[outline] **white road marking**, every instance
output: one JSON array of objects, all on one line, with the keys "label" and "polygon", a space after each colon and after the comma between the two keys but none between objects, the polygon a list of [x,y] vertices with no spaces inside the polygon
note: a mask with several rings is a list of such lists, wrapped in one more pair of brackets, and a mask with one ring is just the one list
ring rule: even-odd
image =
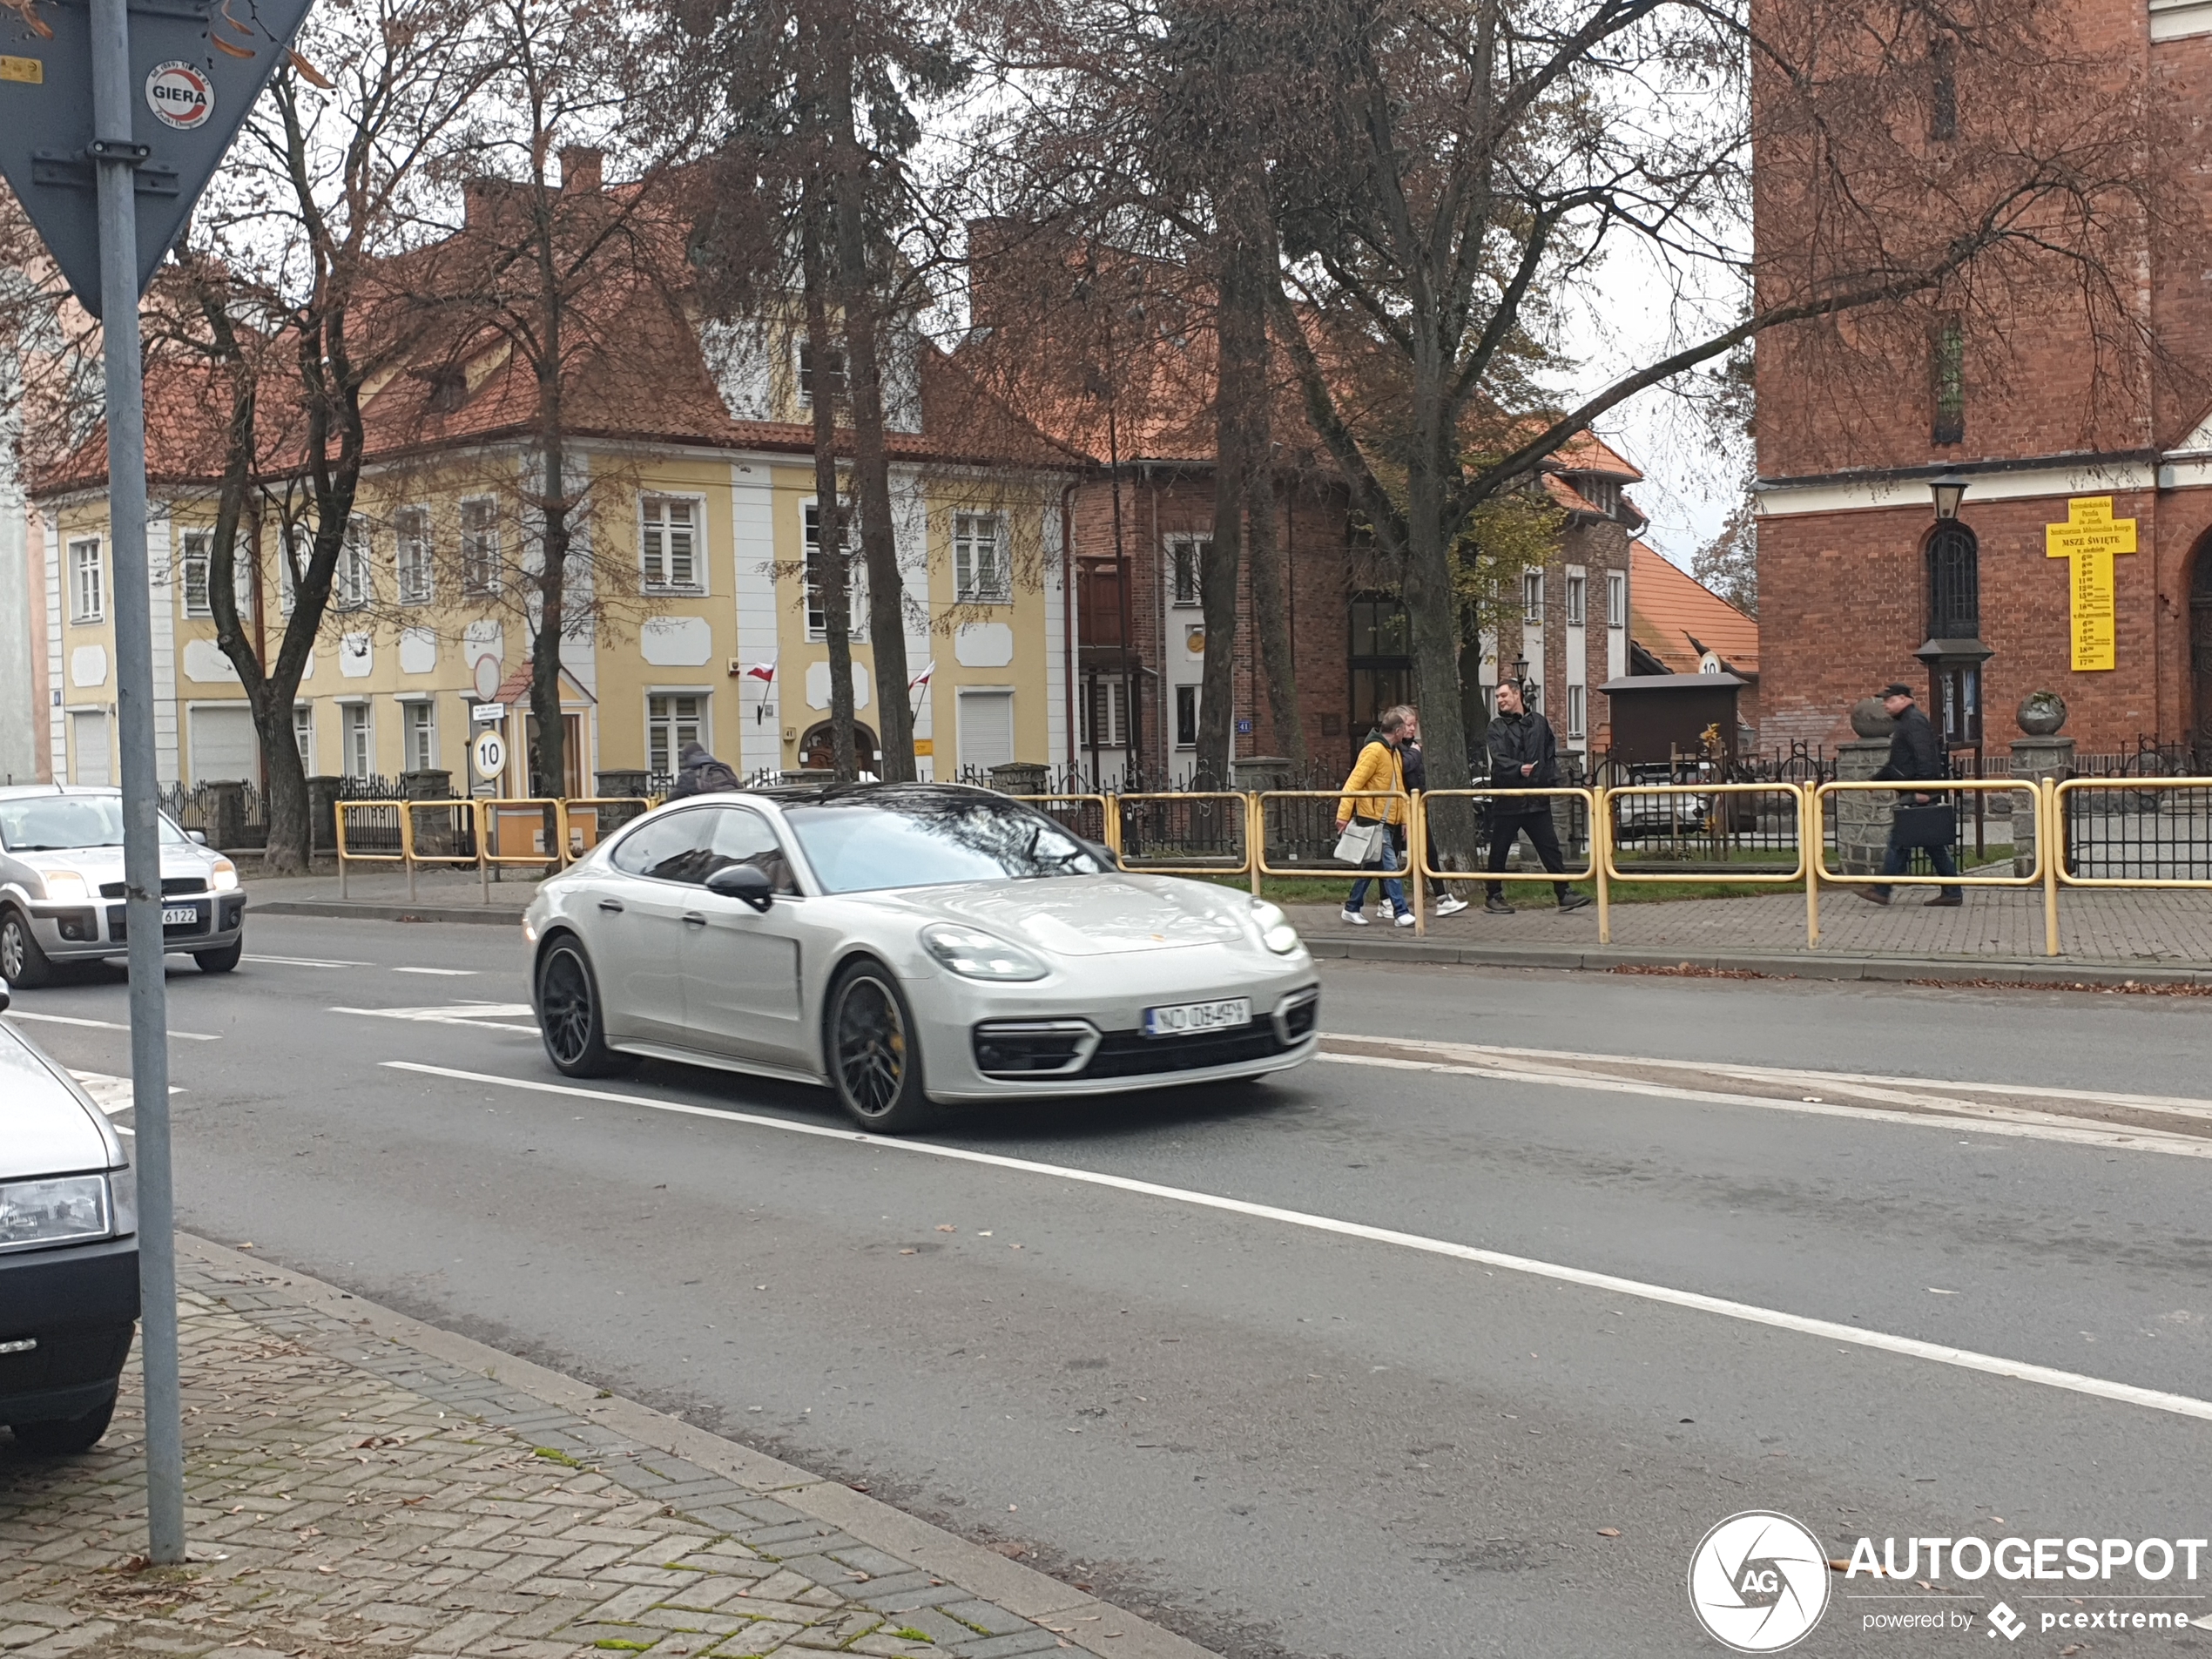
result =
[{"label": "white road marking", "polygon": [[397,967],[390,970],[395,973],[441,976],[475,976],[479,971],[425,967]]},{"label": "white road marking", "polygon": [[[80,1027],[129,1031],[131,1028],[128,1024],[89,1018],[29,1012],[19,1008],[10,1008],[3,1017]],[[221,1040],[219,1035],[194,1033],[172,1029],[166,1034],[172,1040],[208,1041]]]},{"label": "white road marking", "polygon": [[[519,1031],[537,1035],[534,1009],[527,1003],[458,1002],[432,1007],[381,1008],[333,1007],[327,1011],[349,1015]],[[513,1015],[529,1016],[533,1022],[526,1025],[511,1023]]]},{"label": "white road marking", "polygon": [[331,959],[315,959],[276,955],[243,954],[241,961],[260,964],[332,968],[357,968],[374,965],[368,962]]},{"label": "white road marking", "polygon": [[1938,1116],[1828,1103],[1684,1088],[1562,1069],[1463,1064],[1321,1051],[1314,1058],[1323,1062],[1562,1087],[1592,1092],[1634,1095],[1954,1130],[1968,1117],[1979,1133],[2130,1151],[2150,1151],[2195,1158],[2212,1158],[2212,1140],[2153,1129],[2115,1130],[2088,1127],[2051,1115],[1968,1102],[1946,1103],[1930,1098],[1927,1103],[1959,1116]]},{"label": "white road marking", "polygon": [[[72,1069],[70,1074],[91,1098],[104,1114],[111,1116],[132,1109],[134,1103],[132,1081],[128,1077]],[[168,1091],[172,1096],[185,1092],[180,1086],[171,1084]],[[134,1130],[117,1124],[118,1133],[131,1135]]]},{"label": "white road marking", "polygon": [[1093,1170],[916,1141],[874,1136],[865,1132],[583,1087],[514,1078],[404,1061],[387,1061],[386,1068],[468,1082],[583,1099],[594,1099],[1050,1177],[1382,1244],[1863,1347],[2212,1422],[2211,1401],[1622,1278],[1393,1230]]}]

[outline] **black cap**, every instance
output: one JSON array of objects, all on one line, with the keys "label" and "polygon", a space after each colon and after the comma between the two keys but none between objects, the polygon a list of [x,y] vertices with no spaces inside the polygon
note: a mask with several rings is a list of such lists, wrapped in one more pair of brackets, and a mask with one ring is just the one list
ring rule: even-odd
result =
[{"label": "black cap", "polygon": [[1911,686],[1900,682],[1892,682],[1884,688],[1880,695],[1885,699],[1894,697],[1915,698],[1916,694]]}]

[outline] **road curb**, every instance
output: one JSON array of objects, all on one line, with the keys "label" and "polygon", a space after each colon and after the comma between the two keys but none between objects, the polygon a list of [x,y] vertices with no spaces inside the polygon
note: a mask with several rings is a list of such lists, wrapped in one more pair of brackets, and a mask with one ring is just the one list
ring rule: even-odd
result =
[{"label": "road curb", "polygon": [[1976,959],[1638,948],[1452,944],[1437,941],[1306,939],[1308,948],[1316,959],[1378,962],[1395,961],[1602,973],[1621,968],[1673,969],[1809,980],[2074,986],[2212,985],[2212,969],[2080,962],[2060,959]]},{"label": "road curb", "polygon": [[179,1251],[207,1265],[273,1281],[303,1303],[388,1339],[476,1372],[570,1413],[600,1423],[634,1441],[678,1456],[810,1516],[831,1522],[860,1541],[900,1557],[1028,1620],[1097,1622],[1096,1633],[1072,1633],[1062,1641],[1106,1659],[1218,1659],[1218,1656],[1167,1629],[846,1486],[535,1363],[382,1306],[316,1278],[180,1231],[175,1237]]},{"label": "road curb", "polygon": [[519,925],[524,907],[508,908],[492,907],[313,900],[276,900],[253,901],[249,894],[249,911],[255,915],[287,915],[393,921],[479,923],[505,926]]}]

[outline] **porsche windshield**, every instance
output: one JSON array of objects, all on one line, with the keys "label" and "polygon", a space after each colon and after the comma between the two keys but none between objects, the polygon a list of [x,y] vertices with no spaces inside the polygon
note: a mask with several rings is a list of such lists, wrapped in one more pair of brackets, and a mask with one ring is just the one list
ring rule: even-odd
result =
[{"label": "porsche windshield", "polygon": [[786,809],[786,817],[826,892],[842,893],[982,880],[1097,874],[1109,867],[1083,843],[1051,819],[1019,803],[977,792],[925,788],[874,790]]}]

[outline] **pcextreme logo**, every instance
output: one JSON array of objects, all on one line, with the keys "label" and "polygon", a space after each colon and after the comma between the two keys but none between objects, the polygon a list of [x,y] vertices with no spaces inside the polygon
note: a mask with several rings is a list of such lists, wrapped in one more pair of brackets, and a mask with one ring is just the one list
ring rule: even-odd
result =
[{"label": "pcextreme logo", "polygon": [[1708,1533],[1694,1552],[1689,1569],[1689,1592],[1693,1612],[1705,1631],[1732,1650],[1754,1654],[1777,1653],[1795,1644],[1815,1628],[1827,1608],[1829,1567],[1824,1549],[1811,1531],[1791,1517],[1771,1512],[1749,1511],[1728,1517]]}]

